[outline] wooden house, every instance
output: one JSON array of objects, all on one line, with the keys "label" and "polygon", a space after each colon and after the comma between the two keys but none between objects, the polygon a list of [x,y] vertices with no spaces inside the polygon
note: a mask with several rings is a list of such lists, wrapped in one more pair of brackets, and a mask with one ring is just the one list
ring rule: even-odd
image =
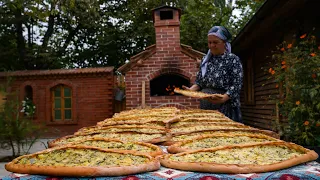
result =
[{"label": "wooden house", "polygon": [[275,83],[272,79],[268,79],[269,75],[264,70],[272,62],[271,55],[278,45],[284,41],[288,42],[292,42],[301,35],[309,32],[314,28],[314,35],[320,38],[320,24],[319,20],[320,14],[318,12],[320,5],[320,1],[316,0],[267,0],[246,25],[232,42],[232,51],[240,57],[244,66],[244,84],[241,96],[242,112],[244,122],[249,125],[265,129],[274,129],[277,121],[283,121],[279,117],[275,103],[268,100],[268,96],[279,93]]}]

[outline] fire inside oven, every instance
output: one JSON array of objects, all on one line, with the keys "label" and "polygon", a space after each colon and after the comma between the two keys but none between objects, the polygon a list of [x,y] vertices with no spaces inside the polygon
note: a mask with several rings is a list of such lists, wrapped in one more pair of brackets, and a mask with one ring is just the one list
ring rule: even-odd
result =
[{"label": "fire inside oven", "polygon": [[164,74],[150,81],[150,95],[153,96],[163,96],[180,95],[175,93],[174,92],[174,88],[182,88],[182,85],[188,86],[190,85],[190,81],[187,79],[181,76],[173,74]]}]

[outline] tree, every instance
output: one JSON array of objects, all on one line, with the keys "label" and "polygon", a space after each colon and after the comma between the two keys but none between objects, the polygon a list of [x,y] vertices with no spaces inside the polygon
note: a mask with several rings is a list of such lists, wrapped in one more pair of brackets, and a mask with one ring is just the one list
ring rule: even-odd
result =
[{"label": "tree", "polygon": [[75,40],[78,34],[82,33],[86,34],[88,30],[92,30],[96,27],[95,20],[100,15],[96,13],[99,8],[97,1],[80,1],[75,4],[75,0],[62,1],[54,0],[36,0],[32,1],[14,0],[2,0],[0,9],[1,35],[0,41],[3,43],[9,35],[11,45],[16,47],[16,52],[12,51],[0,51],[2,52],[1,56],[9,57],[13,55],[9,60],[19,65],[12,67],[5,66],[6,70],[29,69],[41,69],[60,68],[65,66],[64,57],[68,51],[68,48],[70,44],[76,45]]},{"label": "tree", "polygon": [[[246,23],[263,3],[265,1],[247,0],[218,0],[214,1],[210,0],[189,0],[184,13],[181,19],[181,42],[187,44],[200,51],[205,52],[208,50],[207,45],[207,33],[212,26],[217,25],[221,25],[226,27],[233,35],[234,38],[238,32],[243,28]],[[237,12],[241,15],[236,15]]]},{"label": "tree", "polygon": [[[264,1],[254,0],[155,0],[151,1],[139,0],[120,0],[116,1],[104,0],[89,0],[85,1],[65,0],[0,0],[0,57],[2,57],[0,64],[0,70],[44,69],[112,66],[119,67],[132,56],[142,51],[148,46],[155,43],[155,37],[151,12],[153,8],[163,5],[178,7],[182,9],[181,24],[181,42],[201,51],[205,52],[207,48],[206,41],[206,33],[214,24],[226,26],[235,35]],[[240,16],[233,15],[236,8],[240,12]]]}]

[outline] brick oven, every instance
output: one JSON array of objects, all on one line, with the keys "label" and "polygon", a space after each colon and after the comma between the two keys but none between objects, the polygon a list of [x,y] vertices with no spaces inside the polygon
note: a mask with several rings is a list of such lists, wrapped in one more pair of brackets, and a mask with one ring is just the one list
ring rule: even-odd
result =
[{"label": "brick oven", "polygon": [[130,58],[130,62],[120,67],[118,71],[125,75],[126,91],[126,105],[127,109],[131,109],[139,107],[150,107],[173,106],[180,108],[199,108],[199,101],[195,99],[174,94],[173,89],[177,87],[181,88],[182,85],[189,86],[194,83],[196,75],[199,69],[199,63],[204,54],[193,49],[189,46],[180,43],[180,19],[181,11],[180,9],[168,6],[162,6],[152,10],[156,39],[156,44],[150,46],[138,54]]}]

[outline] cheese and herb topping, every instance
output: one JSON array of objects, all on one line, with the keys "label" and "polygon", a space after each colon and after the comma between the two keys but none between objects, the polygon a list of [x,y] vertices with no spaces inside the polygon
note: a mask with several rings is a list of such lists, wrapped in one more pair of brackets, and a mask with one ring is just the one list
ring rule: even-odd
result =
[{"label": "cheese and herb topping", "polygon": [[189,113],[183,114],[181,113],[177,114],[182,118],[197,118],[201,117],[206,118],[226,118],[226,116],[222,114],[212,113],[204,113],[198,112],[200,113]]},{"label": "cheese and herb topping", "polygon": [[53,142],[53,145],[56,146],[63,145],[68,143],[82,140],[90,138],[106,138],[117,139],[122,141],[131,142],[148,142],[157,138],[164,138],[164,135],[162,134],[152,134],[134,133],[96,133],[94,134],[70,136],[65,138],[58,139],[58,140]]},{"label": "cheese and herb topping", "polygon": [[165,132],[165,128],[154,128],[146,126],[134,125],[126,125],[124,126],[118,126],[100,127],[93,127],[85,129],[83,129],[75,133],[76,135],[79,134],[97,133],[110,132],[122,132],[129,131],[133,132],[150,133],[163,133]]},{"label": "cheese and herb topping", "polygon": [[124,124],[122,125],[126,124],[130,125],[133,124],[137,124],[150,125],[156,127],[164,127],[165,125],[164,121],[165,121],[172,118],[173,117],[166,118],[168,117],[157,117],[153,118],[143,117],[143,118],[125,119],[118,120],[114,119],[111,118],[104,121],[98,122],[97,125],[100,126],[106,126]]},{"label": "cheese and herb topping", "polygon": [[96,140],[95,140],[87,140],[85,141],[72,143],[81,145],[98,147],[101,148],[106,149],[110,149],[129,150],[133,150],[141,152],[151,152],[157,149],[147,146],[145,146],[138,144],[130,142],[125,142],[127,143],[115,141]]},{"label": "cheese and herb topping", "polygon": [[216,114],[220,114],[223,115],[220,111],[216,110],[212,110],[196,109],[182,109],[184,110],[180,110],[179,114],[185,114],[200,113],[207,113],[214,114],[212,113]]},{"label": "cheese and herb topping", "polygon": [[210,130],[227,129],[236,129],[251,128],[246,126],[230,125],[224,125],[226,126],[220,125],[194,125],[196,126],[182,127],[177,127],[171,128],[171,133],[175,133],[188,132],[204,130]]},{"label": "cheese and herb topping", "polygon": [[290,148],[286,146],[278,145],[261,145],[263,146],[255,145],[257,146],[243,147],[237,147],[231,148],[218,150],[214,151],[206,150],[198,152],[184,153],[182,156],[181,154],[171,155],[169,159],[173,161],[186,162],[204,162],[222,164],[245,164],[250,165],[248,164],[259,165],[265,165],[272,164],[287,160],[294,157],[304,154],[304,152],[298,151]]},{"label": "cheese and herb topping", "polygon": [[68,148],[64,149],[57,149],[49,152],[32,155],[28,155],[21,158],[14,164],[32,165],[39,166],[80,166],[124,166],[137,165],[145,163],[151,160],[145,156],[141,156],[132,154],[125,154],[113,152],[108,152],[100,151],[96,149],[88,149],[82,148],[84,149],[72,148]]},{"label": "cheese and herb topping", "polygon": [[196,139],[190,142],[184,143],[181,146],[181,148],[196,150],[206,148],[211,148],[219,146],[223,146],[239,144],[255,143],[273,141],[277,141],[277,139],[272,138],[265,136],[257,137],[247,136],[241,135],[243,136],[228,136],[222,135],[220,136],[216,135],[218,136],[213,136]]},{"label": "cheese and herb topping", "polygon": [[176,114],[171,112],[160,112],[162,113],[156,112],[150,112],[148,113],[140,113],[127,115],[123,116],[117,116],[112,118],[115,119],[119,119],[117,120],[126,119],[136,118],[147,117],[170,117],[168,116],[172,117],[176,116]]},{"label": "cheese and herb topping", "polygon": [[179,111],[177,108],[173,107],[166,107],[164,108],[160,108],[144,109],[135,109],[119,112],[121,113],[117,113],[112,117],[117,117],[124,116],[122,117],[129,115],[145,113],[155,112],[162,113],[175,113]]},{"label": "cheese and herb topping", "polygon": [[217,124],[222,125],[239,125],[241,124],[236,122],[220,121],[181,121],[173,123],[169,126],[172,127],[189,126],[201,125],[202,124],[213,125]]},{"label": "cheese and herb topping", "polygon": [[263,133],[258,131],[254,132],[255,131],[250,132],[242,131],[221,131],[217,130],[219,131],[204,131],[189,133],[191,134],[176,135],[172,137],[172,141],[180,141],[191,140],[200,136],[205,135],[219,135],[225,133],[229,133],[227,134],[236,136],[247,135],[266,135]]}]

